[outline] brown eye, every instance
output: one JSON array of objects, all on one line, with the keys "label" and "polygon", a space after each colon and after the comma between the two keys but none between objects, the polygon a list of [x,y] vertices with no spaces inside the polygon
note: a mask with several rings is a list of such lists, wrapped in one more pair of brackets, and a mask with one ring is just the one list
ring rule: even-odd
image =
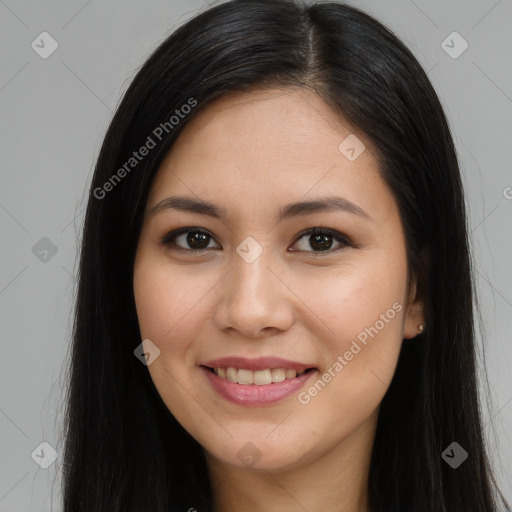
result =
[{"label": "brown eye", "polygon": [[210,241],[214,238],[208,233],[203,230],[192,228],[182,228],[182,229],[174,231],[168,234],[161,240],[160,244],[167,246],[174,250],[186,252],[198,252],[207,249]]},{"label": "brown eye", "polygon": [[[300,250],[307,252],[319,253],[327,252],[331,253],[336,251],[345,246],[354,246],[345,236],[338,232],[327,228],[312,228],[301,234],[298,240],[298,242],[305,238],[305,242]],[[334,241],[338,242],[338,246],[333,250],[331,250]],[[308,246],[312,248],[313,252],[308,250]]]}]

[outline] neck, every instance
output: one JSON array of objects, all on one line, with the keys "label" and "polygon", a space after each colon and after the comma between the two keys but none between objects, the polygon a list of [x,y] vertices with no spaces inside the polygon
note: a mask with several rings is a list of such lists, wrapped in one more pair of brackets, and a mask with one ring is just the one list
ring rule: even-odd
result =
[{"label": "neck", "polygon": [[298,463],[291,469],[282,470],[270,468],[266,469],[242,468],[227,464],[207,452],[206,455],[213,493],[213,512],[294,512],[302,510],[312,512],[331,510],[338,512],[368,512],[367,488],[371,454],[375,432],[377,415],[374,415],[336,446],[315,457],[307,465]]}]

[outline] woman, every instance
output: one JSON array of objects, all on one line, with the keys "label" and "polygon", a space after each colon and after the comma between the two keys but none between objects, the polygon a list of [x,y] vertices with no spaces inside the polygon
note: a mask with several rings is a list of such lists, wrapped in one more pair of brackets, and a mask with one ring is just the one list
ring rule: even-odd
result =
[{"label": "woman", "polygon": [[92,181],[83,237],[67,411],[63,500],[65,511],[291,511],[490,512],[505,502],[494,483],[483,440],[476,379],[472,281],[463,190],[450,131],[437,96],[417,60],[389,30],[361,11],[338,3],[320,3],[307,7],[291,1],[248,0],[223,3],[193,18],[164,41],[137,74],[119,106],[106,135]]}]

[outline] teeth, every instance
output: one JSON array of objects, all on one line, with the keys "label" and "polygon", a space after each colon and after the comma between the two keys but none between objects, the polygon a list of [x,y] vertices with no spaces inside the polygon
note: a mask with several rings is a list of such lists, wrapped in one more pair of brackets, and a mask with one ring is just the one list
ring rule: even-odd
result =
[{"label": "teeth", "polygon": [[237,382],[237,371],[235,368],[229,367],[226,371],[226,377],[228,381],[235,383]]},{"label": "teeth", "polygon": [[297,374],[296,370],[291,369],[287,369],[285,375],[287,379],[294,378],[295,378]]},{"label": "teeth", "polygon": [[[270,384],[272,381],[272,374],[270,369],[265,369],[267,370],[254,371],[253,374],[253,383],[257,385],[263,385]],[[239,370],[239,374],[240,372],[242,370]]]},{"label": "teeth", "polygon": [[273,369],[271,370],[272,380],[274,382],[280,382],[284,381],[286,377],[284,369]]},{"label": "teeth", "polygon": [[283,369],[269,369],[254,371],[243,369],[238,369],[231,367],[226,368],[215,368],[214,373],[221,378],[222,378],[234,383],[244,384],[265,385],[282,382],[286,379],[294,378],[305,373],[305,370]]},{"label": "teeth", "polygon": [[240,384],[253,384],[253,372],[249,370],[239,369],[238,371],[237,382]]}]

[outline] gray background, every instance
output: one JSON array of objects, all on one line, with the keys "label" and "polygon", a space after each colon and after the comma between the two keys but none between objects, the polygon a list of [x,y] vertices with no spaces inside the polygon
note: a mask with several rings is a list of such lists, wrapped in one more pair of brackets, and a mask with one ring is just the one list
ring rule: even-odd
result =
[{"label": "gray background", "polygon": [[[0,512],[60,510],[60,457],[45,470],[34,461],[43,459],[40,444],[45,440],[59,453],[65,379],[63,368],[69,344],[77,256],[85,206],[84,197],[106,127],[126,87],[151,51],[173,30],[209,4],[192,0],[108,1],[91,0],[45,1],[0,0],[0,131],[1,150],[0,223],[1,232],[0,289],[1,341],[0,378]],[[449,117],[462,166],[482,312],[491,403],[484,402],[485,427],[499,479],[507,499],[512,500],[512,343],[512,287],[510,222],[512,217],[512,53],[512,0],[434,0],[376,0],[349,3],[359,6],[388,25],[411,48],[429,74]],[[59,43],[56,51],[44,60],[30,45],[45,30]],[[470,45],[457,59],[447,54],[462,50],[461,40],[446,38],[456,30]],[[53,243],[57,252],[42,253]],[[493,431],[488,420],[493,417],[496,426]]]}]

